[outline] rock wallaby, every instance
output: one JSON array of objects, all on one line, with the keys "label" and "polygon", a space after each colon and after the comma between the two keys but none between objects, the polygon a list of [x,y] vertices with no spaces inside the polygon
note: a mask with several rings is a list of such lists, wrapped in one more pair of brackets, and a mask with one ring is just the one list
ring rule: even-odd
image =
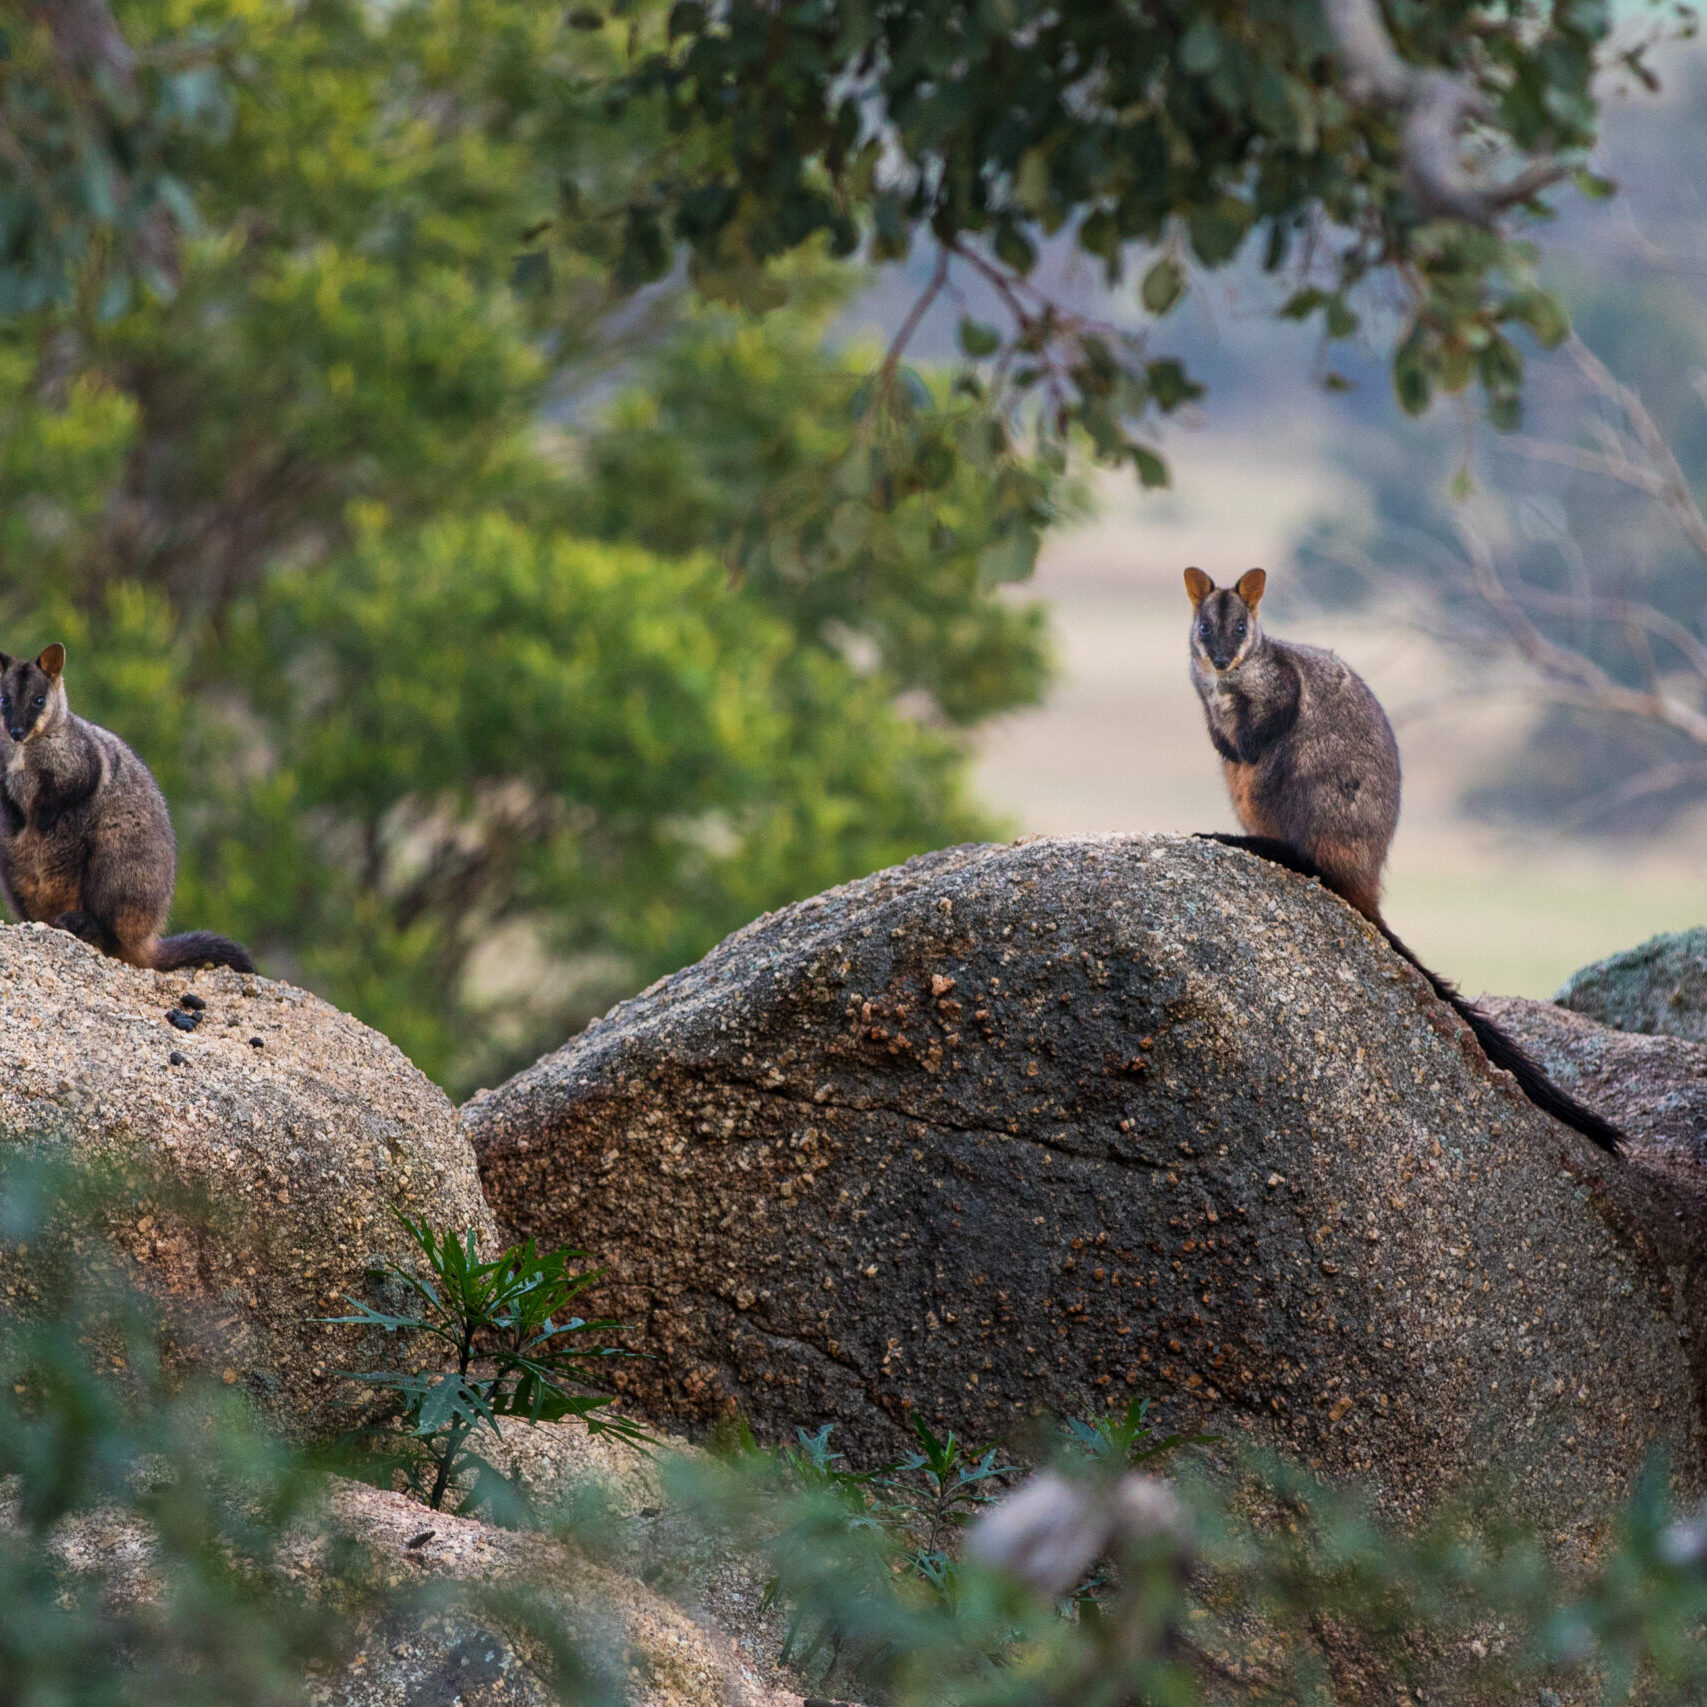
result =
[{"label": "rock wallaby", "polygon": [[1553,1083],[1525,1050],[1451,984],[1423,965],[1386,924],[1379,910],[1382,874],[1400,814],[1400,763],[1392,727],[1367,684],[1329,650],[1270,639],[1262,630],[1256,613],[1267,581],[1263,569],[1251,569],[1231,589],[1218,589],[1202,570],[1188,567],[1183,578],[1193,607],[1190,647],[1192,681],[1204,706],[1211,741],[1221,758],[1236,814],[1248,835],[1212,837],[1319,880],[1360,912],[1468,1024],[1491,1063],[1511,1073],[1531,1102],[1616,1155],[1624,1134]]},{"label": "rock wallaby", "polygon": [[175,843],[165,799],[147,766],[120,737],[71,713],[64,681],[65,648],[56,642],[32,661],[0,654],[0,757],[5,765],[0,775],[0,883],[13,913],[25,921],[43,921],[76,934],[103,952],[135,966],[167,970],[199,964],[224,965],[252,973],[255,964],[242,945],[211,932],[197,931],[162,938],[175,886]]}]

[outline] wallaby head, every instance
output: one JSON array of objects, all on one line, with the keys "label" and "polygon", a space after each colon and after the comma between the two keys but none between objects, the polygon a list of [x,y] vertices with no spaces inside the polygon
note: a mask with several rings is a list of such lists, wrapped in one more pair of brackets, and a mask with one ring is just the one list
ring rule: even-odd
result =
[{"label": "wallaby head", "polygon": [[45,648],[35,660],[12,657],[0,652],[0,720],[12,741],[21,743],[61,726],[70,713],[63,678],[65,647],[57,642]]},{"label": "wallaby head", "polygon": [[1185,585],[1195,613],[1190,635],[1194,662],[1218,675],[1236,669],[1249,658],[1262,639],[1256,612],[1266,583],[1265,571],[1257,567],[1243,574],[1233,588],[1217,590],[1211,578],[1199,568],[1187,568],[1184,573]]}]

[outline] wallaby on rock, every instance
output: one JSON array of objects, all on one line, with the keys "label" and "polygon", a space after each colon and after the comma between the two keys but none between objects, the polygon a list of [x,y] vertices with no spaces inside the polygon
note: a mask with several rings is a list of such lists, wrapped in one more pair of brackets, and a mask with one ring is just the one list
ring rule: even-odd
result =
[{"label": "wallaby on rock", "polygon": [[70,931],[105,953],[138,967],[168,970],[199,964],[225,965],[250,973],[256,968],[245,947],[213,932],[197,931],[162,938],[175,885],[175,842],[165,799],[147,766],[120,737],[71,713],[63,677],[66,649],[55,642],[32,661],[0,654],[0,722],[4,727],[0,781],[0,883],[14,915]]},{"label": "wallaby on rock", "polygon": [[1218,589],[1203,570],[1188,567],[1183,578],[1193,607],[1190,647],[1192,681],[1204,706],[1211,741],[1221,758],[1236,814],[1249,835],[1210,837],[1317,879],[1359,911],[1465,1021],[1492,1064],[1511,1073],[1532,1103],[1615,1155],[1624,1136],[1620,1130],[1557,1086],[1521,1045],[1452,985],[1426,967],[1388,927],[1379,910],[1383,869],[1399,819],[1400,760],[1392,727],[1368,685],[1329,650],[1269,639],[1256,615],[1266,582],[1265,571],[1252,568],[1230,589]]}]

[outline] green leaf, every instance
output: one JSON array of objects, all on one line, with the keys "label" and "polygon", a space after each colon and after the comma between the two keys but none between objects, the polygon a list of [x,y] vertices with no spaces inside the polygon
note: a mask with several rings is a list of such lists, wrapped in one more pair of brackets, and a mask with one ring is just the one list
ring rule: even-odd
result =
[{"label": "green leaf", "polygon": [[1209,205],[1194,207],[1186,214],[1186,224],[1194,252],[1206,266],[1217,266],[1232,258],[1239,248],[1252,222],[1252,211],[1249,205],[1234,196],[1222,196]]},{"label": "green leaf", "polygon": [[1036,254],[1034,245],[1012,220],[1004,219],[998,222],[992,246],[997,259],[1021,275],[1029,274],[1035,264]]},{"label": "green leaf", "polygon": [[416,1414],[417,1432],[422,1435],[434,1434],[454,1420],[465,1418],[468,1414],[467,1392],[461,1375],[449,1371],[434,1381],[420,1402]]},{"label": "green leaf", "polygon": [[1185,403],[1203,396],[1203,387],[1189,377],[1182,363],[1174,358],[1159,358],[1146,364],[1144,371],[1149,390],[1159,408],[1166,412],[1171,412]]},{"label": "green leaf", "polygon": [[1161,316],[1169,312],[1184,294],[1185,282],[1183,270],[1173,258],[1164,256],[1154,262],[1145,272],[1140,291],[1142,305],[1151,314]]},{"label": "green leaf", "polygon": [[1281,317],[1302,321],[1330,300],[1329,293],[1314,287],[1307,287],[1296,292],[1283,304],[1278,312]]},{"label": "green leaf", "polygon": [[1000,336],[993,328],[963,315],[959,323],[959,341],[961,349],[967,356],[975,359],[987,357],[995,353],[1001,344]]},{"label": "green leaf", "polygon": [[1014,201],[1033,217],[1043,218],[1051,206],[1051,190],[1049,156],[1047,150],[1040,146],[1034,146],[1023,152],[1015,175]]},{"label": "green leaf", "polygon": [[1031,530],[1021,528],[1008,531],[982,550],[977,561],[978,578],[985,587],[1017,583],[1029,579],[1035,568],[1039,539]]},{"label": "green leaf", "polygon": [[553,275],[549,255],[544,249],[518,254],[512,265],[510,281],[512,290],[521,296],[543,296],[549,292]]},{"label": "green leaf", "polygon": [[699,35],[704,33],[707,19],[704,5],[698,0],[676,0],[668,15],[667,32],[672,42],[686,35]]},{"label": "green leaf", "polygon": [[1118,225],[1112,214],[1100,208],[1090,213],[1081,223],[1078,234],[1079,245],[1088,253],[1098,256],[1112,265],[1118,260],[1121,244]]},{"label": "green leaf", "polygon": [[1182,68],[1193,75],[1204,76],[1215,70],[1222,58],[1222,41],[1208,17],[1198,15],[1188,29],[1179,44],[1179,60]]},{"label": "green leaf", "polygon": [[1418,323],[1394,355],[1393,378],[1397,398],[1405,412],[1412,415],[1420,415],[1428,408],[1432,392],[1432,377],[1428,363],[1429,345],[1425,329]]},{"label": "green leaf", "polygon": [[1327,335],[1330,339],[1343,339],[1353,336],[1359,327],[1358,315],[1345,303],[1343,295],[1337,293],[1326,300],[1324,322]]},{"label": "green leaf", "polygon": [[1564,308],[1550,291],[1534,289],[1521,293],[1510,306],[1511,316],[1529,327],[1544,348],[1556,348],[1570,333],[1570,320]]},{"label": "green leaf", "polygon": [[1128,446],[1128,452],[1143,488],[1158,489],[1168,487],[1171,482],[1167,465],[1161,457],[1147,447],[1135,443]]}]

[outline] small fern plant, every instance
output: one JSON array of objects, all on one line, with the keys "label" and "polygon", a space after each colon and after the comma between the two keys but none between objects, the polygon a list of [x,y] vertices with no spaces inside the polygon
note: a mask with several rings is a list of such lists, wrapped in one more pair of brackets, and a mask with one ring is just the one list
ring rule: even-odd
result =
[{"label": "small fern plant", "polygon": [[412,1488],[433,1510],[441,1509],[447,1493],[472,1472],[478,1483],[505,1480],[472,1444],[486,1428],[501,1437],[500,1418],[520,1418],[531,1424],[579,1416],[591,1432],[608,1434],[639,1445],[650,1441],[638,1426],[609,1410],[616,1396],[594,1377],[599,1364],[629,1354],[595,1337],[622,1328],[618,1322],[572,1314],[573,1302],[603,1279],[604,1270],[576,1271],[586,1252],[565,1248],[542,1254],[530,1238],[483,1262],[471,1227],[461,1237],[400,1213],[398,1219],[421,1256],[419,1265],[388,1262],[383,1272],[411,1292],[419,1307],[412,1313],[390,1313],[345,1294],[354,1314],[324,1319],[330,1323],[430,1336],[446,1348],[445,1368],[361,1373],[355,1379],[399,1396],[402,1414],[387,1434],[409,1444],[398,1457]]}]

